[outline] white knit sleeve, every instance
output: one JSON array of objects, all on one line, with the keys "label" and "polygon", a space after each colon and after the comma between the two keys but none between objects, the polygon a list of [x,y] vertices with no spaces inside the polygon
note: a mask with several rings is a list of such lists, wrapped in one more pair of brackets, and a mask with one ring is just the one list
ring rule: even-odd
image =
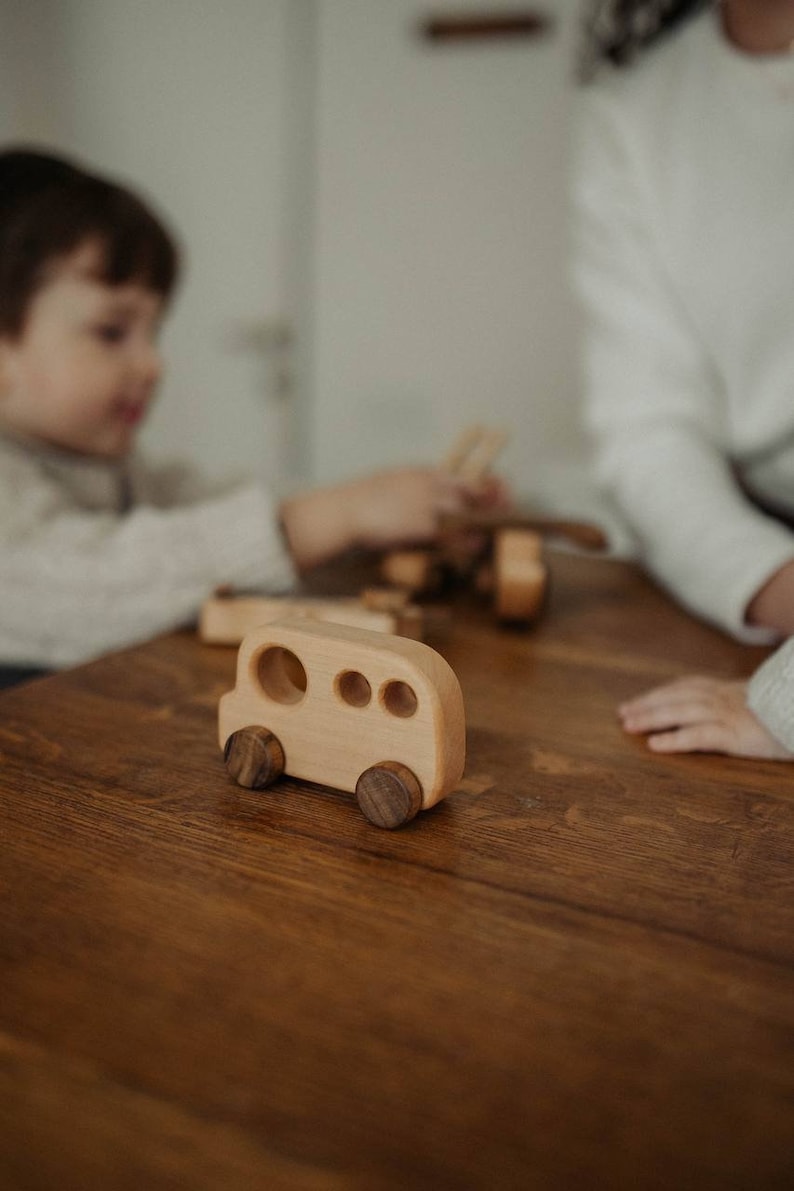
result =
[{"label": "white knit sleeve", "polygon": [[594,439],[600,480],[611,493],[636,536],[642,558],[656,577],[693,611],[746,640],[770,641],[771,635],[744,625],[745,606],[771,575],[794,556],[794,535],[750,505],[739,491],[722,448],[716,381],[711,365],[669,279],[652,232],[657,214],[630,120],[612,93],[588,87],[579,111],[574,187],[574,278],[584,314],[584,353],[585,416]]},{"label": "white knit sleeve", "polygon": [[794,638],[791,638],[774,653],[755,673],[749,683],[747,701],[750,708],[773,736],[790,751],[794,752]]},{"label": "white knit sleeve", "polygon": [[221,583],[278,590],[292,586],[296,575],[279,531],[275,506],[266,491],[254,483],[217,498],[167,509],[141,505],[120,516],[110,512],[50,507],[46,492],[41,493],[41,516],[27,519],[25,531],[4,542],[0,551],[0,657],[4,661],[56,667],[69,665],[150,637],[194,619],[204,599]]}]

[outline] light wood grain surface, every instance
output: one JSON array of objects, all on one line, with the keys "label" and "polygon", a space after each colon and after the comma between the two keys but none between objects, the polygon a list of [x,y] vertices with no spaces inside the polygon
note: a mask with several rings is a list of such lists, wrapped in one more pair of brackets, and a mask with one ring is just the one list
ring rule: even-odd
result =
[{"label": "light wood grain surface", "polygon": [[187,630],[0,697],[0,1188],[70,1191],[353,1189],[780,1189],[794,1186],[794,768],[708,756],[655,757],[619,731],[614,704],[645,685],[694,669],[745,676],[764,656],[688,619],[628,565],[551,553],[549,608],[532,631],[499,631],[487,605],[462,604],[428,636],[460,678],[467,710],[467,764],[461,789],[399,831],[381,832],[358,815],[351,797],[288,780],[261,794],[236,787],[224,771],[216,733],[217,700],[233,684],[235,650],[203,645]]}]

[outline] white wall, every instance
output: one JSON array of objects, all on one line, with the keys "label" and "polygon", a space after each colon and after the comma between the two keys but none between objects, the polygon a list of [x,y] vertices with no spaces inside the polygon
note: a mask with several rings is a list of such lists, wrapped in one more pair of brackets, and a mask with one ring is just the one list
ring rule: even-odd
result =
[{"label": "white wall", "polygon": [[0,0],[0,143],[22,139],[37,142],[56,140],[65,129],[63,101],[66,90],[62,59],[63,31],[61,20],[63,9],[57,0]]},{"label": "white wall", "polygon": [[272,373],[256,353],[231,349],[230,340],[243,324],[287,316],[296,328],[294,417],[306,455],[292,442],[286,469],[318,481],[406,458],[436,458],[467,420],[505,422],[513,439],[505,462],[521,492],[543,488],[550,461],[556,493],[565,473],[577,474],[582,450],[575,405],[574,324],[563,277],[565,155],[572,93],[572,42],[579,0],[538,0],[557,22],[547,42],[431,48],[415,38],[416,22],[430,11],[505,7],[492,0],[269,0],[0,0],[0,129],[3,139],[31,139],[75,152],[141,187],[184,234],[189,268],[164,340],[170,364],[162,400],[143,441],[158,453],[188,452],[217,472],[252,467],[279,483],[283,478],[283,411],[272,398]]}]

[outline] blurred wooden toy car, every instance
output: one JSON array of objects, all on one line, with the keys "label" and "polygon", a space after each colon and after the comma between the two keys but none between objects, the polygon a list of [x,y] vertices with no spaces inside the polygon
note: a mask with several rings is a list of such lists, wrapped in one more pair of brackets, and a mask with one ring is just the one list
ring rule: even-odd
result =
[{"label": "blurred wooden toy car", "polygon": [[[587,523],[537,516],[517,510],[509,512],[478,513],[474,512],[445,517],[441,526],[441,546],[415,552],[411,566],[403,566],[398,574],[390,572],[391,581],[401,584],[407,595],[413,598],[435,594],[449,587],[468,585],[492,595],[495,615],[501,621],[532,623],[541,614],[547,594],[548,571],[543,552],[544,538],[560,538],[588,550],[603,550],[607,544],[606,537],[598,527]],[[483,536],[484,546],[476,556],[462,561],[445,551],[443,542],[445,535],[460,535],[463,531]]]},{"label": "blurred wooden toy car", "polygon": [[[412,597],[434,595],[449,586],[467,584],[480,591],[492,593],[495,618],[504,622],[530,624],[538,618],[546,601],[548,585],[548,573],[543,554],[543,538],[560,537],[587,549],[602,549],[607,545],[605,535],[595,526],[575,521],[539,517],[524,511],[498,509],[491,511],[470,511],[443,518],[440,527],[440,541],[433,546],[387,553],[380,570],[386,581]],[[500,431],[474,426],[465,430],[440,467],[451,474],[473,480],[483,479],[504,444],[506,436]],[[479,534],[484,543],[480,551],[474,554],[461,544],[465,536]]]},{"label": "blurred wooden toy car", "polygon": [[285,775],[354,793],[364,815],[375,826],[395,829],[448,795],[459,783],[465,763],[465,713],[460,685],[451,667],[438,653],[423,643],[378,632],[297,618],[273,622],[249,632],[239,650],[235,688],[220,698],[219,739],[228,772],[241,786],[260,790]]},{"label": "blurred wooden toy car", "polygon": [[607,540],[601,529],[588,523],[539,517],[516,510],[508,513],[463,514],[445,521],[445,531],[458,532],[464,529],[483,534],[486,540],[482,553],[470,565],[468,575],[464,574],[463,579],[469,579],[477,590],[489,594],[492,599],[495,616],[499,621],[520,624],[530,624],[537,620],[545,605],[548,594],[548,569],[544,555],[544,539],[549,538],[563,539],[583,549],[596,551],[606,548]]}]

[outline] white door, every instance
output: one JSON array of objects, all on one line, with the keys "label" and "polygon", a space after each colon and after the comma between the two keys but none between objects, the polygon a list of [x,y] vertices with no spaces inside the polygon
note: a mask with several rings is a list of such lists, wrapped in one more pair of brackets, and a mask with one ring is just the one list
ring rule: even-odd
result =
[{"label": "white door", "polygon": [[574,399],[573,321],[564,277],[566,143],[573,92],[573,48],[579,0],[548,0],[518,7],[548,14],[553,28],[542,38],[429,43],[418,32],[427,15],[505,13],[503,0],[327,0],[319,5],[317,104],[317,200],[315,230],[314,401],[313,461],[316,476],[324,481],[382,464],[440,457],[463,424],[482,421],[505,426],[512,438],[503,462],[521,492],[548,470],[548,461],[576,466],[581,449]]}]

